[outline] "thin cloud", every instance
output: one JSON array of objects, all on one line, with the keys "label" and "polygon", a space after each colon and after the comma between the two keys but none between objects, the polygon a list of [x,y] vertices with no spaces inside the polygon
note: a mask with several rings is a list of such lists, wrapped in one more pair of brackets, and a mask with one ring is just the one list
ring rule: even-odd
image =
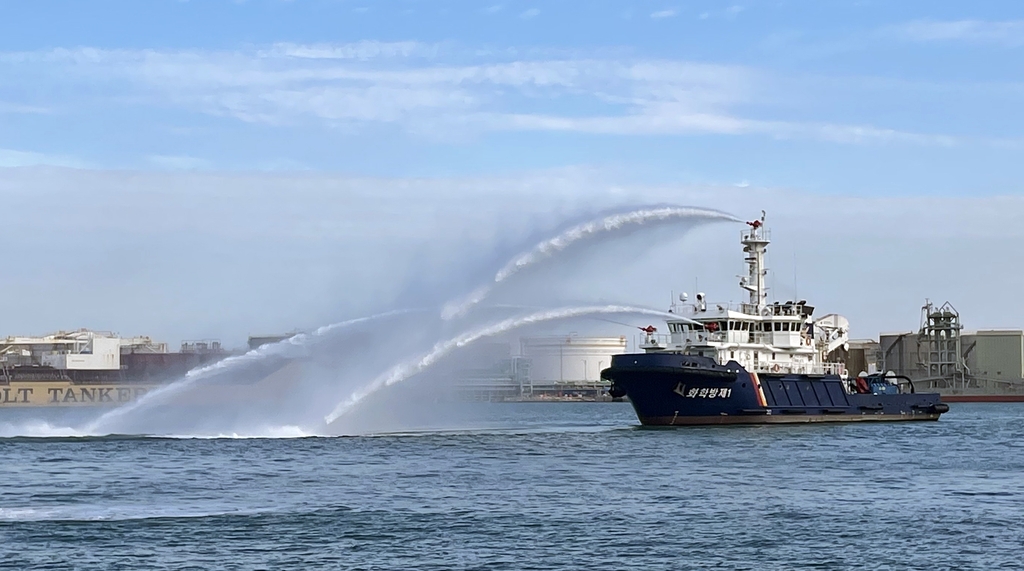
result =
[{"label": "thin cloud", "polygon": [[541,12],[538,8],[532,8],[524,11],[518,16],[522,19],[531,19],[539,15]]},{"label": "thin cloud", "polygon": [[932,42],[955,41],[984,44],[993,44],[1008,47],[1018,47],[1024,45],[1024,20],[1006,21],[961,20],[957,21],[941,21],[919,20],[888,28],[888,32],[901,39],[917,42]]},{"label": "thin cloud", "polygon": [[[65,85],[108,85],[134,104],[178,107],[210,115],[272,125],[322,124],[347,129],[370,124],[390,123],[418,136],[462,139],[490,131],[559,131],[616,135],[682,135],[701,134],[752,135],[819,140],[842,144],[893,143],[950,146],[960,143],[955,137],[876,126],[773,118],[758,94],[779,81],[747,67],[668,60],[566,56],[559,59],[528,59],[516,54],[484,54],[480,58],[506,57],[512,61],[469,64],[448,62],[466,59],[455,47],[413,42],[358,42],[349,44],[278,44],[246,51],[60,49],[0,54],[0,69],[45,69]],[[574,114],[522,112],[522,98],[537,102],[571,100],[577,103]],[[174,157],[164,160],[162,168],[197,168],[186,160]],[[755,106],[761,107],[755,116],[748,109]]]},{"label": "thin cloud", "polygon": [[399,42],[362,41],[348,44],[309,44],[277,43],[269,50],[260,51],[259,54],[264,57],[276,57],[283,56],[307,59],[366,60],[385,58],[426,57],[436,56],[438,52],[438,46],[409,41]]},{"label": "thin cloud", "polygon": [[197,170],[210,168],[213,165],[207,160],[200,158],[189,156],[157,155],[152,155],[146,158],[148,163],[160,169],[173,170]]},{"label": "thin cloud", "polygon": [[4,113],[17,114],[38,114],[43,115],[52,113],[51,109],[44,107],[12,103],[0,101],[0,114]]},{"label": "thin cloud", "polygon": [[77,168],[89,168],[92,166],[88,162],[77,158],[65,155],[43,153],[0,148],[0,168],[36,166],[55,166]]},{"label": "thin cloud", "polygon": [[906,143],[930,146],[954,146],[960,142],[957,138],[945,135],[927,134],[857,125],[842,125],[748,119],[728,114],[674,112],[668,108],[661,107],[637,114],[621,116],[570,117],[530,114],[481,114],[473,118],[472,122],[491,130],[558,131],[610,135],[686,135],[709,134],[740,135],[759,134],[781,139],[811,139],[846,144]]},{"label": "thin cloud", "polygon": [[677,15],[677,10],[673,9],[666,9],[664,10],[656,11],[650,14],[651,19],[661,19],[673,17]]}]

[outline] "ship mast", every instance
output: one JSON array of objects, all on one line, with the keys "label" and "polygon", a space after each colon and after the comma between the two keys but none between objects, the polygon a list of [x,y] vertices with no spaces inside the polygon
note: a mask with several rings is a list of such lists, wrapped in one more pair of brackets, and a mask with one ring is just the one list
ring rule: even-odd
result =
[{"label": "ship mast", "polygon": [[761,219],[749,222],[750,229],[743,232],[741,236],[741,242],[747,255],[745,261],[748,266],[748,275],[741,278],[740,286],[749,292],[749,305],[752,313],[761,314],[767,303],[767,289],[765,285],[765,279],[767,272],[765,265],[765,258],[766,248],[770,242],[768,230],[764,227],[765,213],[763,210]]}]

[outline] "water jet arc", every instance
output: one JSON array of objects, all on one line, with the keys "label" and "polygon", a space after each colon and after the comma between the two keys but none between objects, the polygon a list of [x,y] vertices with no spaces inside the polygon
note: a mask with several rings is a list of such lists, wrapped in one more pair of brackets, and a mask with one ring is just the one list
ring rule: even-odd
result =
[{"label": "water jet arc", "polygon": [[682,220],[743,222],[739,218],[721,211],[703,208],[661,205],[663,206],[648,206],[624,212],[614,213],[573,226],[552,237],[538,243],[531,248],[511,258],[495,275],[491,282],[480,286],[474,290],[463,299],[447,303],[442,311],[442,318],[448,320],[462,316],[487,297],[492,289],[524,269],[550,257],[576,243],[598,236],[633,226],[656,225]]},{"label": "water jet arc", "polygon": [[423,310],[400,309],[348,320],[320,327],[310,334],[300,333],[280,341],[260,346],[241,355],[232,356],[211,364],[191,370],[180,379],[148,393],[132,403],[117,408],[105,413],[87,425],[83,431],[88,434],[96,434],[109,429],[113,424],[162,400],[180,393],[202,380],[232,369],[274,357],[280,357],[286,359],[300,357],[311,342],[333,331],[371,322],[386,318]]},{"label": "water jet arc", "polygon": [[685,321],[696,324],[696,322],[672,313],[647,308],[619,305],[607,305],[603,306],[586,306],[552,309],[506,319],[479,329],[467,332],[435,345],[431,351],[417,359],[397,365],[375,379],[371,383],[354,393],[347,399],[339,403],[329,415],[324,419],[327,424],[331,424],[367,397],[381,389],[403,381],[423,371],[451,352],[483,338],[495,336],[525,326],[554,320],[603,314],[632,314],[654,316],[668,319]]}]

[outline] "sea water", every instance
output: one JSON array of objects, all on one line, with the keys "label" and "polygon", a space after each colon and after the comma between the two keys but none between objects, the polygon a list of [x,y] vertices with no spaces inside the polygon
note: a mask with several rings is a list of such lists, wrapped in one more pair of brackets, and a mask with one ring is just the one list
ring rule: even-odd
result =
[{"label": "sea water", "polygon": [[440,569],[1019,569],[1024,561],[1024,404],[956,404],[939,422],[653,429],[640,429],[629,404],[603,403],[480,404],[457,430],[329,438],[295,438],[286,431],[263,438],[214,438],[68,437],[0,439],[0,569]]}]

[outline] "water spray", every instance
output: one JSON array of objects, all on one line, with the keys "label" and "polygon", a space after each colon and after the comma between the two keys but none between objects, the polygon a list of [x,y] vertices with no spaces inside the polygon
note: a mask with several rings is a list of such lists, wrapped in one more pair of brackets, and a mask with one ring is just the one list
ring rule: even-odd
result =
[{"label": "water spray", "polygon": [[604,306],[584,306],[546,310],[524,316],[509,318],[473,331],[467,332],[435,345],[432,350],[419,358],[398,365],[378,377],[368,385],[352,394],[349,398],[339,403],[331,413],[324,418],[329,425],[370,395],[385,387],[401,382],[423,371],[451,352],[483,338],[498,335],[525,326],[555,320],[601,314],[634,314],[654,316],[675,320],[683,320],[695,324],[696,322],[672,313],[652,309],[619,305],[608,305]]},{"label": "water spray", "polygon": [[320,327],[310,334],[299,333],[281,341],[263,345],[244,354],[226,358],[218,362],[191,370],[183,378],[145,394],[136,401],[105,413],[84,428],[86,434],[95,434],[113,423],[162,400],[180,393],[200,381],[220,373],[275,357],[290,359],[301,357],[306,353],[308,345],[317,339],[333,331],[421,310],[402,309],[349,320]]},{"label": "water spray", "polygon": [[462,299],[446,304],[442,311],[442,319],[449,320],[464,315],[474,306],[486,298],[492,289],[522,270],[539,262],[549,258],[573,244],[595,236],[634,226],[651,225],[682,220],[720,221],[743,222],[734,216],[717,210],[691,207],[667,206],[656,206],[608,215],[572,227],[555,236],[538,243],[530,249],[517,255],[507,262],[495,275],[492,282],[479,287]]}]

